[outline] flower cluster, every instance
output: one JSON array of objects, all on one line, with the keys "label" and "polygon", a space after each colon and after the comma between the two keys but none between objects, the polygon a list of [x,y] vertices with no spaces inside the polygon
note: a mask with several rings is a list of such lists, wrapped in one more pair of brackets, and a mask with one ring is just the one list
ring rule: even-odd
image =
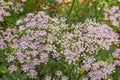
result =
[{"label": "flower cluster", "polygon": [[3,0],[1,0],[0,3],[0,22],[4,21],[3,15],[4,16],[10,16],[9,10],[8,12],[7,9],[9,9],[9,4],[10,4],[12,3],[7,3]]},{"label": "flower cluster", "polygon": [[7,45],[9,44],[7,42],[11,37],[10,29],[5,29],[7,30],[0,30],[0,49],[4,49],[8,47]]},{"label": "flower cluster", "polygon": [[13,65],[12,65],[10,66],[9,66],[8,70],[9,70],[11,74],[13,71],[17,71],[17,66]]},{"label": "flower cluster", "polygon": [[16,12],[21,11],[19,12],[23,12],[24,8],[23,10],[24,3],[28,0],[21,0],[18,2],[17,2],[14,0],[9,0],[9,3],[11,3],[10,7],[12,7],[10,8]]},{"label": "flower cluster", "polygon": [[116,66],[120,66],[120,49],[119,48],[115,50],[112,54],[115,59],[114,63]]},{"label": "flower cluster", "polygon": [[[113,73],[115,70],[115,65],[113,64],[108,64],[107,62],[103,61],[99,61],[95,62],[95,61],[96,60],[92,61],[92,56],[90,61],[88,58],[87,62],[84,62],[84,64],[82,68],[83,70],[87,71],[87,75],[84,79],[83,77],[83,80],[85,79],[88,80],[89,77],[90,79],[91,80],[98,80],[105,79],[109,79],[109,75]],[[87,59],[87,58],[86,57],[86,59]],[[90,63],[89,64],[89,62],[90,62]],[[88,77],[88,78],[87,79],[87,77]]]},{"label": "flower cluster", "polygon": [[82,52],[84,55],[84,53],[95,54],[93,53],[97,54],[99,50],[104,49],[109,50],[110,46],[114,43],[112,42],[116,42],[118,38],[118,34],[114,33],[112,28],[111,28],[105,24],[100,24],[95,22],[97,21],[91,20],[89,20],[89,19],[84,22],[86,23],[79,23],[75,25],[72,26],[73,30],[74,31],[68,32],[66,32],[63,37],[62,47],[63,45],[64,47],[65,48],[63,53],[64,53],[65,56],[69,63],[76,62],[78,59],[79,61],[79,58]]},{"label": "flower cluster", "polygon": [[61,71],[57,71],[56,74],[60,79],[61,76],[61,80],[68,80],[68,77],[64,75],[63,74]]},{"label": "flower cluster", "polygon": [[[55,74],[57,77],[57,79],[63,80],[68,80],[68,77],[64,75],[63,74],[62,72],[58,70],[58,72],[57,70]],[[55,78],[53,79],[51,78],[53,77],[49,76],[47,76],[46,75],[45,80],[51,80],[52,79],[52,80],[57,80]]]},{"label": "flower cluster", "polygon": [[23,10],[24,2],[28,1],[26,0],[21,0],[21,2],[17,2],[14,0],[4,1],[6,0],[0,0],[0,22],[4,21],[4,16],[10,16],[11,15],[10,11],[12,10],[16,12],[18,11],[22,12]]},{"label": "flower cluster", "polygon": [[110,9],[107,9],[107,8],[103,11],[105,11],[104,16],[105,16],[105,20],[106,20],[110,21],[113,26],[119,26],[120,24],[119,20],[120,22],[120,11],[118,6],[114,6]]},{"label": "flower cluster", "polygon": [[103,79],[107,79],[110,77],[107,77],[115,71],[115,65],[113,64],[107,64],[106,62],[102,61],[97,61],[99,62],[94,62],[96,63],[92,64],[91,70],[92,69],[88,74],[88,75],[91,79],[92,80],[98,80]]},{"label": "flower cluster", "polygon": [[[55,49],[57,48],[56,43],[57,45],[60,41],[59,42],[59,37],[61,34],[61,27],[63,27],[68,26],[65,23],[65,19],[63,18],[60,20],[59,20],[56,18],[52,18],[47,15],[44,12],[40,11],[42,12],[37,12],[39,13],[35,15],[31,13],[27,14],[27,16],[26,17],[19,20],[16,23],[19,27],[11,30],[13,31],[11,32],[12,36],[11,48],[15,50],[14,56],[12,53],[8,58],[7,57],[8,62],[12,62],[17,61],[20,65],[21,63],[20,69],[28,74],[30,78],[35,78],[37,75],[37,73],[35,69],[38,65],[42,64],[46,63],[45,64],[49,61],[49,57],[51,56],[56,59],[58,60],[61,55],[60,55],[61,53]],[[51,53],[53,54],[50,54]]]},{"label": "flower cluster", "polygon": [[92,66],[93,65],[90,65],[94,63],[96,59],[92,56],[90,57],[91,56],[82,55],[84,59],[82,63],[83,63],[82,68],[83,70],[88,71],[89,71]]},{"label": "flower cluster", "polygon": [[[12,39],[10,45],[13,51],[7,58],[7,61],[12,64],[9,68],[10,72],[17,71],[15,70],[19,69],[22,71],[27,73],[30,78],[36,78],[37,75],[36,66],[41,66],[41,64],[48,64],[50,60],[58,60],[62,58],[64,62],[68,62],[70,64],[75,64],[81,57],[84,58],[89,59],[89,61],[88,62],[84,60],[86,63],[82,62],[87,65],[83,65],[83,66],[86,71],[90,69],[93,65],[90,64],[94,62],[94,58],[89,57],[83,55],[90,54],[90,55],[94,54],[98,55],[97,54],[101,49],[105,49],[109,50],[110,46],[115,42],[117,41],[118,36],[117,34],[113,32],[112,28],[108,27],[107,25],[103,24],[96,23],[96,21],[88,19],[84,22],[86,23],[79,23],[75,25],[70,26],[70,28],[68,24],[66,24],[66,19],[64,18],[59,19],[57,18],[52,18],[42,11],[41,11],[36,14],[36,15],[32,13],[27,14],[26,17],[24,17],[16,22],[17,27],[13,29],[11,29],[11,33]],[[110,72],[106,73],[103,72],[105,76],[109,75],[114,70],[114,67],[112,65],[108,65],[105,63],[107,65],[101,65],[99,66],[103,66],[102,70],[107,70]],[[65,76],[63,76],[61,72],[56,72],[56,74],[59,78],[61,75],[61,79],[63,80],[67,80],[69,79]],[[110,67],[109,66],[113,67],[111,71],[107,69]],[[47,76],[46,79],[47,80],[51,79],[50,76]],[[97,79],[101,79],[106,77],[101,77]],[[94,72],[98,69],[94,70],[91,70]],[[93,77],[89,75],[91,78]],[[97,76],[96,74],[94,77]]]}]

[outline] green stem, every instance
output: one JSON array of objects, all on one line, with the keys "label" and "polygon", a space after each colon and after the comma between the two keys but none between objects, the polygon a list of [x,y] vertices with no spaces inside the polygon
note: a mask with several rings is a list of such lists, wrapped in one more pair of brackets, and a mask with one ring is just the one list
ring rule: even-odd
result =
[{"label": "green stem", "polygon": [[73,2],[69,12],[67,16],[67,23],[68,21],[69,15],[70,15],[74,6],[75,2],[75,0],[73,0]]},{"label": "green stem", "polygon": [[96,16],[96,21],[98,19],[100,14],[101,14],[105,4],[103,4],[100,9],[97,15]]}]

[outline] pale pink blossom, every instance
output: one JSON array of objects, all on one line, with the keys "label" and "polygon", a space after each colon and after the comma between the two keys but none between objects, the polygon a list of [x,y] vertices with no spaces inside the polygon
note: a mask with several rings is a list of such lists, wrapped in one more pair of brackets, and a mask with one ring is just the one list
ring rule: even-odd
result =
[{"label": "pale pink blossom", "polygon": [[56,74],[58,77],[59,77],[63,75],[61,71],[57,71]]},{"label": "pale pink blossom", "polygon": [[68,80],[68,77],[64,76],[62,76],[62,80]]},{"label": "pale pink blossom", "polygon": [[17,71],[17,66],[13,65],[12,65],[10,66],[9,66],[8,70],[9,70],[11,74],[13,71]]},{"label": "pale pink blossom", "polygon": [[30,70],[28,74],[30,77],[31,78],[36,78],[37,74],[38,73],[34,70]]}]

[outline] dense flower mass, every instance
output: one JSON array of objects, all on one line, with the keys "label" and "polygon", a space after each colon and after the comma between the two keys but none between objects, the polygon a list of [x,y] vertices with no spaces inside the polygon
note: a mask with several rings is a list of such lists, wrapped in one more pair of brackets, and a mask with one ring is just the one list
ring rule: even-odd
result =
[{"label": "dense flower mass", "polygon": [[88,72],[88,78],[89,76],[91,80],[95,80],[108,79],[110,74],[112,74],[115,70],[115,65],[113,64],[107,64],[106,62],[102,61],[97,61],[99,62],[92,63],[91,67],[89,68],[90,72]]},{"label": "dense flower mass", "polygon": [[[9,67],[10,72],[16,71],[18,67],[20,70],[26,72],[30,78],[36,78],[37,75],[36,66],[41,66],[41,64],[45,64],[50,63],[48,62],[52,59],[60,60],[59,59],[64,57],[65,58],[64,62],[68,62],[70,64],[75,64],[77,60],[78,62],[80,57],[84,58],[83,64],[84,62],[83,68],[87,71],[92,67],[91,64],[92,63],[94,62],[94,57],[93,59],[88,56],[83,56],[89,53],[90,54],[96,54],[96,56],[100,49],[104,49],[109,50],[110,46],[115,42],[117,41],[118,36],[117,34],[113,32],[112,28],[108,27],[107,25],[103,24],[96,23],[96,21],[88,19],[84,22],[86,23],[80,23],[71,26],[71,31],[68,31],[69,26],[65,23],[67,19],[63,18],[60,19],[56,18],[52,18],[48,16],[45,12],[40,11],[35,15],[32,13],[27,14],[26,17],[25,17],[21,19],[16,22],[16,25],[19,26],[11,30],[12,41],[10,45],[13,50],[14,50],[14,54],[10,54],[7,58],[7,61],[13,63],[17,62],[21,66],[17,67],[19,65],[13,64]],[[105,75],[101,77],[95,74],[94,76],[88,75],[89,76],[92,78],[93,77],[100,77],[97,79],[101,79],[110,74],[111,74],[114,69],[114,66],[111,65],[112,69],[111,72],[105,73],[103,72]],[[61,76],[63,77],[60,78],[63,80],[67,80],[69,79],[65,76],[62,76],[62,71],[61,73],[59,70],[56,74],[59,78]],[[105,65],[101,65],[105,67],[104,70],[110,66],[106,64],[106,67]],[[47,75],[46,80],[52,79],[48,76]],[[93,75],[96,70],[92,70],[91,73],[93,72]],[[86,63],[85,58],[88,60],[88,63]]]},{"label": "dense flower mass", "polygon": [[[7,60],[10,62],[18,61],[18,63],[22,65],[20,67],[22,71],[27,72],[31,79],[36,77],[37,73],[35,69],[36,66],[40,65],[40,63],[45,63],[45,64],[49,61],[49,57],[52,56],[57,59],[61,56],[61,53],[56,50],[57,47],[54,45],[57,44],[60,42],[58,38],[60,38],[57,36],[60,36],[61,32],[61,28],[67,26],[65,23],[65,19],[63,18],[60,20],[59,20],[56,18],[51,18],[43,12],[38,12],[37,16],[31,13],[27,14],[27,16],[26,17],[19,20],[16,23],[19,27],[18,31],[17,28],[12,30],[11,35],[12,33],[12,38],[13,38],[11,43],[11,47],[15,50],[15,54],[13,55],[8,56]],[[33,75],[32,73],[33,71],[36,75]],[[52,51],[52,54],[48,54],[51,53]],[[60,24],[61,23],[63,24]]]},{"label": "dense flower mass", "polygon": [[97,54],[99,50],[104,49],[109,50],[110,46],[114,43],[112,42],[116,42],[118,38],[118,35],[117,34],[113,32],[113,29],[109,27],[105,24],[101,24],[97,23],[94,21],[87,19],[89,20],[84,21],[86,22],[82,24],[83,23],[79,23],[77,24],[72,26],[73,29],[74,30],[70,32],[72,33],[66,32],[64,36],[66,37],[63,40],[62,46],[64,46],[65,47],[64,54],[69,63],[74,62],[77,60],[79,60],[80,54],[82,53]]},{"label": "dense flower mass", "polygon": [[89,56],[84,54],[83,57],[84,57],[83,62],[82,69],[86,74],[82,80],[90,80],[88,79],[93,80],[102,80],[100,79],[110,80],[108,79],[112,80],[110,76],[111,74],[115,72],[115,67],[116,69],[114,62],[110,63],[106,62],[108,61],[99,60],[95,57],[93,56]]},{"label": "dense flower mass", "polygon": [[20,2],[16,2],[15,0],[4,1],[6,0],[0,0],[0,22],[4,21],[4,16],[10,16],[11,14],[10,12],[11,10],[15,12],[21,11],[20,12],[24,11],[23,10],[24,2],[28,1],[26,0],[21,0]]},{"label": "dense flower mass", "polygon": [[120,76],[120,39],[120,10],[119,6],[114,6],[119,4],[119,0],[61,0],[0,0],[0,80],[119,80]]},{"label": "dense flower mass", "polygon": [[120,10],[118,6],[114,6],[110,9],[107,9],[106,7],[104,15],[105,16],[105,20],[106,20],[110,21],[113,26],[120,26],[120,21],[119,23],[120,19]]}]

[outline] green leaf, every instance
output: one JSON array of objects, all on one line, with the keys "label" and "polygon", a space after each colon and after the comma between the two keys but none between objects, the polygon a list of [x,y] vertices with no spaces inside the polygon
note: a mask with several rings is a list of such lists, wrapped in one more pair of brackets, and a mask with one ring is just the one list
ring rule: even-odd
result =
[{"label": "green leaf", "polygon": [[104,50],[104,53],[107,54],[111,54],[115,51],[116,47],[112,47],[108,50]]},{"label": "green leaf", "polygon": [[26,74],[22,74],[20,78],[22,79],[20,80],[26,80],[27,77],[28,79],[28,75]]},{"label": "green leaf", "polygon": [[3,75],[3,80],[13,80],[11,78],[5,75]]},{"label": "green leaf", "polygon": [[1,65],[0,66],[0,72],[4,74],[5,73],[7,72],[7,68],[5,66]]},{"label": "green leaf", "polygon": [[14,0],[17,2],[21,2],[21,0]]},{"label": "green leaf", "polygon": [[24,8],[24,13],[26,13],[30,11],[32,7],[32,6],[35,2],[35,0],[29,0],[25,3]]},{"label": "green leaf", "polygon": [[1,77],[0,80],[3,80]]},{"label": "green leaf", "polygon": [[56,1],[54,0],[48,0],[48,3],[54,3]]},{"label": "green leaf", "polygon": [[118,80],[120,80],[120,76],[119,75]]}]

